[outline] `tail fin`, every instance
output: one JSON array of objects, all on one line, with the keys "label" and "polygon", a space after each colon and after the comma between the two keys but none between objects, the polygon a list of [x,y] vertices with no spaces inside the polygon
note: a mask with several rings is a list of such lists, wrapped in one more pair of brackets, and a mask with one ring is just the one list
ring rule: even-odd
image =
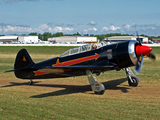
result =
[{"label": "tail fin", "polygon": [[26,67],[30,65],[33,65],[34,63],[27,51],[26,49],[21,49],[18,53],[15,61],[14,68],[15,69],[21,69]]},{"label": "tail fin", "polygon": [[29,78],[31,69],[33,69],[34,64],[35,64],[32,60],[26,49],[22,49],[18,52],[15,62],[14,67],[14,71],[15,75],[17,78],[28,79]]},{"label": "tail fin", "polygon": [[29,79],[30,75],[30,73],[34,73],[32,72],[31,72],[34,68],[34,64],[35,64],[32,60],[26,49],[21,49],[18,53],[16,58],[14,66],[14,70],[9,70],[4,72],[14,72],[16,77],[19,78],[25,79]]}]

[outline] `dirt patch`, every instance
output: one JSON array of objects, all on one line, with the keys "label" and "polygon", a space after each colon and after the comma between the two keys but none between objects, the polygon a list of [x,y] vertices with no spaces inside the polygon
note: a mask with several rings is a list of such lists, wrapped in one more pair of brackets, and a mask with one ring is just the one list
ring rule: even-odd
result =
[{"label": "dirt patch", "polygon": [[[77,94],[82,93],[90,95],[95,95],[92,93],[94,93],[91,89],[90,84],[85,81],[78,84],[73,82],[75,79],[70,80],[70,78],[65,78],[67,79],[55,79],[51,80],[51,79],[41,80],[37,80],[33,81],[35,82],[33,86],[28,85],[29,80],[14,79],[6,80],[0,80],[0,89],[12,89],[12,88],[23,91],[29,92],[33,92],[33,91],[38,94],[39,94],[39,91],[43,91],[40,93],[43,93],[41,97],[44,95],[44,97],[47,95],[52,95],[52,96],[56,95],[74,94],[72,93]],[[140,99],[153,101],[152,100],[160,101],[160,83],[156,82],[152,82],[148,83],[143,82],[142,81],[138,87],[130,87],[127,82],[125,82],[117,86],[112,84],[111,87],[109,84],[105,85],[106,90],[103,96],[106,97],[116,97],[130,99]],[[36,95],[36,97],[39,96],[39,95]],[[65,85],[64,83],[65,81]]]}]

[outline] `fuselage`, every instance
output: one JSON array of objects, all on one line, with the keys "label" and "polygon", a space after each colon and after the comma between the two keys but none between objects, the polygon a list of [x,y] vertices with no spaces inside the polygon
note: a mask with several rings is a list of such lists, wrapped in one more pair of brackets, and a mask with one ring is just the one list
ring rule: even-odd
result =
[{"label": "fuselage", "polygon": [[34,64],[32,69],[25,70],[21,70],[19,74],[19,71],[17,75],[16,71],[15,74],[18,78],[27,79],[38,79],[53,78],[57,78],[70,77],[77,76],[86,75],[86,69],[78,69],[74,68],[64,69],[50,69],[50,67],[63,66],[101,66],[114,65],[117,67],[112,68],[97,70],[96,69],[92,70],[91,69],[92,73],[98,73],[110,70],[120,70],[120,69],[132,66],[134,66],[137,60],[136,54],[135,51],[135,47],[137,43],[137,41],[132,41],[126,41],[108,45],[101,47],[97,49],[92,50],[79,53],[66,56],[62,57],[57,57],[50,59],[37,63]]}]

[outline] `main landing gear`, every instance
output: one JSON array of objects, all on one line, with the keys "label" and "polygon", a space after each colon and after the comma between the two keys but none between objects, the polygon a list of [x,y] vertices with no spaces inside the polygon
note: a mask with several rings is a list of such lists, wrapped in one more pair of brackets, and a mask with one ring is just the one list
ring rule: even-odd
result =
[{"label": "main landing gear", "polygon": [[134,74],[129,67],[127,68],[125,68],[126,73],[128,81],[128,83],[130,86],[134,86],[135,87],[139,84],[140,80],[137,76],[134,75]]},{"label": "main landing gear", "polygon": [[94,90],[95,94],[100,94],[100,95],[104,94],[105,90],[105,88],[103,84],[98,82],[94,76],[93,76],[91,71],[90,70],[86,70],[86,72],[89,82],[91,86],[93,92]]}]

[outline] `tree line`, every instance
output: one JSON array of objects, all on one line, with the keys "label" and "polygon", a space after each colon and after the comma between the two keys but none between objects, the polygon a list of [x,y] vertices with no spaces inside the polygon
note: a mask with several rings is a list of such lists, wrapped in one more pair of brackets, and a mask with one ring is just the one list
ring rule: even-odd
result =
[{"label": "tree line", "polygon": [[[86,36],[97,37],[98,40],[102,40],[107,37],[116,36],[134,36],[131,34],[126,34],[116,33],[102,34],[98,35],[90,34],[86,34],[82,35],[79,33],[78,32],[74,34],[63,34],[62,32],[52,33],[54,34],[47,32],[43,33],[43,34],[35,32],[30,33],[27,35],[31,35],[38,36],[39,39],[45,41],[47,41],[49,37],[50,38],[54,37],[67,36]],[[156,36],[149,36],[142,34],[138,36],[140,36],[146,37],[150,38],[151,41],[153,38],[160,38],[160,36],[154,37]],[[0,36],[4,36],[5,35],[0,35]],[[21,35],[25,35],[27,34],[23,34]],[[18,34],[13,34],[16,35]]]}]

